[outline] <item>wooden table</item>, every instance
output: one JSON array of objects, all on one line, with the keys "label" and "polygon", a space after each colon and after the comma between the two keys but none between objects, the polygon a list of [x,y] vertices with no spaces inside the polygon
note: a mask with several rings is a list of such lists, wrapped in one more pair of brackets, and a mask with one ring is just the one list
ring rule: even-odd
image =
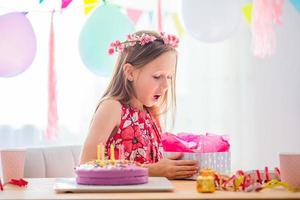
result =
[{"label": "wooden table", "polygon": [[133,193],[61,193],[56,193],[53,189],[55,179],[51,178],[44,178],[40,179],[25,179],[30,182],[27,188],[20,188],[15,186],[9,185],[5,185],[4,191],[0,191],[0,199],[42,199],[40,200],[64,199],[123,199],[121,200],[128,199],[300,199],[300,192],[296,193],[289,192],[282,188],[272,189],[266,189],[260,192],[253,192],[249,193],[243,192],[233,192],[217,191],[211,194],[203,193],[198,193],[196,190],[196,185],[195,181],[183,181],[185,180],[171,181],[175,188],[174,192],[155,192]]}]

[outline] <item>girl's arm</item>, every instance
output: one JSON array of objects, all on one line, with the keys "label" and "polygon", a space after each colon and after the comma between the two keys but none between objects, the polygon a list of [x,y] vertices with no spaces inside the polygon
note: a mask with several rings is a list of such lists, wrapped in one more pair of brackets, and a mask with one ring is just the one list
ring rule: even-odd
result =
[{"label": "girl's arm", "polygon": [[181,158],[183,153],[179,153],[174,155],[167,158],[165,158],[156,163],[148,164],[145,166],[148,167],[149,172],[149,176],[163,176],[169,179],[178,179],[187,178],[192,176],[197,173],[198,173],[198,161],[194,160],[176,160]]},{"label": "girl's arm", "polygon": [[88,135],[84,143],[80,158],[80,164],[82,164],[97,158],[97,145],[101,143],[105,145],[110,136],[114,130],[116,128],[119,126],[121,119],[121,103],[116,100],[111,99],[107,99],[102,102],[95,113],[91,123]]}]

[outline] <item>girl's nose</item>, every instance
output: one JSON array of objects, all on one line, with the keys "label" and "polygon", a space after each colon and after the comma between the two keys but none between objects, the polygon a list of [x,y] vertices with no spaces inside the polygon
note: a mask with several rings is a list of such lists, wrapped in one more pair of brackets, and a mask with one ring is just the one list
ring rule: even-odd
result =
[{"label": "girl's nose", "polygon": [[161,88],[164,92],[165,91],[168,89],[169,85],[169,79],[165,78],[164,77],[161,83]]}]

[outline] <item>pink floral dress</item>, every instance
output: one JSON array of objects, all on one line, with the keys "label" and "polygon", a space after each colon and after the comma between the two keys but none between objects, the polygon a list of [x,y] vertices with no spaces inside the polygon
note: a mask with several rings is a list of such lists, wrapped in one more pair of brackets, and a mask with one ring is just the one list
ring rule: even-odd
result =
[{"label": "pink floral dress", "polygon": [[142,164],[145,163],[154,163],[158,161],[162,158],[161,130],[158,122],[154,120],[150,112],[141,111],[130,106],[122,103],[122,109],[121,122],[116,133],[107,140],[106,147],[108,155],[110,157],[110,145],[113,144],[115,148],[115,155],[116,159],[119,159],[119,154],[121,143],[124,147],[124,151],[125,159],[138,162]]}]

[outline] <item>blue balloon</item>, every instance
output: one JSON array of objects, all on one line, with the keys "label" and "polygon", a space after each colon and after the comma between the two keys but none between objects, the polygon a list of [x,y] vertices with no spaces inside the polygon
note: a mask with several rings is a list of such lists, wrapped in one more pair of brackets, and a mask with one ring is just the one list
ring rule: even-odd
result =
[{"label": "blue balloon", "polygon": [[300,1],[298,0],[290,0],[290,1],[298,12],[300,13]]},{"label": "blue balloon", "polygon": [[98,75],[102,76],[106,76],[111,75],[117,55],[112,56],[108,55],[108,50],[110,43],[116,40],[125,40],[127,35],[134,31],[134,26],[130,19],[120,11],[120,8],[112,5],[104,5],[95,9],[84,25],[82,30],[80,34],[79,43],[79,49],[81,58],[83,62],[90,71]]}]

